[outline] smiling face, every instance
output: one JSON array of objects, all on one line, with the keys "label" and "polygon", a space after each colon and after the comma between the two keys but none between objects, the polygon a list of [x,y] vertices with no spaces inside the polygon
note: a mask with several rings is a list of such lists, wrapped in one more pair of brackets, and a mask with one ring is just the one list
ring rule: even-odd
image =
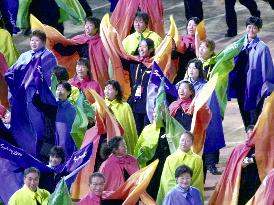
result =
[{"label": "smiling face", "polygon": [[200,56],[203,60],[207,60],[213,55],[214,51],[210,50],[207,46],[206,42],[201,42],[200,46],[199,47],[199,58]]},{"label": "smiling face", "polygon": [[178,89],[178,94],[180,99],[187,99],[191,97],[192,93],[190,89],[189,90],[189,85],[186,83],[181,83]]},{"label": "smiling face", "polygon": [[188,189],[190,187],[191,183],[191,175],[188,173],[184,173],[182,174],[177,178],[176,179],[177,183],[180,187],[184,189]]},{"label": "smiling face", "polygon": [[37,36],[32,36],[30,40],[30,44],[31,50],[36,51],[44,47],[45,47],[45,42],[44,42]]},{"label": "smiling face", "polygon": [[147,26],[145,22],[142,18],[138,18],[138,17],[134,19],[134,23],[133,23],[135,31],[139,33],[142,33],[147,27]]},{"label": "smiling face", "polygon": [[62,159],[63,158],[56,156],[50,155],[49,160],[49,164],[51,167],[55,167],[59,165],[60,163],[61,165]]},{"label": "smiling face", "polygon": [[34,172],[31,172],[27,174],[24,178],[24,183],[30,190],[35,191],[36,191],[37,188],[39,183],[39,177],[38,173]]},{"label": "smiling face", "polygon": [[251,25],[247,25],[246,28],[246,32],[248,36],[249,41],[250,40],[253,40],[257,35],[260,30],[259,29],[256,25],[249,24]]},{"label": "smiling face", "polygon": [[96,28],[94,24],[92,22],[88,21],[85,23],[84,30],[85,34],[89,36],[93,36],[98,32],[98,28]]},{"label": "smiling face", "polygon": [[191,36],[195,36],[195,33],[197,25],[194,21],[195,20],[191,20],[188,22],[187,29],[187,34]]},{"label": "smiling face", "polygon": [[145,40],[144,40],[140,42],[138,50],[139,52],[139,56],[145,58],[145,57],[149,57],[151,52],[152,52],[152,49],[149,49],[147,44]]},{"label": "smiling face", "polygon": [[65,89],[61,83],[59,86],[58,84],[56,91],[56,95],[57,99],[61,100],[62,101],[68,100],[67,99],[68,97],[70,93],[68,93],[70,92],[66,90],[66,87]]},{"label": "smiling face", "polygon": [[109,84],[107,85],[106,85],[104,90],[105,98],[111,101],[115,99],[118,93],[118,91],[112,86],[114,85]]},{"label": "smiling face", "polygon": [[187,70],[187,73],[189,77],[192,81],[196,81],[198,79],[199,75],[199,69],[197,69],[194,62],[192,63],[190,63]]},{"label": "smiling face", "polygon": [[88,68],[84,65],[78,65],[77,63],[76,68],[76,72],[77,78],[80,78],[78,79],[83,80],[88,74]]},{"label": "smiling face", "polygon": [[190,149],[193,143],[191,136],[188,135],[190,134],[185,133],[183,134],[182,135],[180,139],[180,147],[181,151],[186,152],[188,152]]},{"label": "smiling face", "polygon": [[103,192],[105,183],[103,178],[102,177],[98,177],[96,176],[92,178],[89,186],[91,192],[98,196],[101,196]]}]

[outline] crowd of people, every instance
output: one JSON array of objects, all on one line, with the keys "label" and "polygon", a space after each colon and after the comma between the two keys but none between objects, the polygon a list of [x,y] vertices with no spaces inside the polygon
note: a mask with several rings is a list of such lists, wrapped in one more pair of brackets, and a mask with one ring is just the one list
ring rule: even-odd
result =
[{"label": "crowd of people", "polygon": [[[159,162],[152,178],[143,187],[142,191],[134,192],[137,197],[133,204],[196,205],[204,204],[204,185],[208,172],[214,175],[222,175],[208,204],[257,204],[258,198],[262,197],[269,205],[274,203],[274,197],[270,194],[273,189],[273,173],[274,165],[273,146],[274,137],[268,129],[272,119],[271,112],[262,110],[271,108],[274,85],[274,69],[270,48],[257,36],[264,25],[254,1],[240,1],[250,9],[252,16],[246,19],[246,31],[243,37],[219,53],[215,52],[215,42],[200,33],[203,18],[202,1],[184,1],[187,21],[186,34],[179,37],[172,34],[157,33],[164,26],[158,24],[152,30],[153,21],[163,22],[163,5],[161,0],[154,0],[158,3],[155,12],[159,14],[152,17],[148,2],[139,0],[131,4],[124,4],[123,0],[111,1],[111,10],[113,16],[118,16],[117,12],[127,8],[129,12],[120,23],[127,26],[127,36],[119,35],[121,31],[115,20],[97,19],[86,1],[80,0],[74,8],[81,8],[85,13],[83,33],[67,40],[62,34],[64,29],[62,25],[60,7],[68,13],[67,9],[54,2],[51,17],[39,11],[44,7],[39,2],[32,1],[28,8],[42,24],[36,27],[31,16],[24,29],[31,29],[29,37],[30,50],[19,55],[12,39],[12,30],[8,27],[0,27],[0,38],[6,41],[0,41],[0,140],[0,178],[8,188],[8,183],[17,185],[0,192],[0,203],[12,205],[27,204],[46,205],[62,179],[74,173],[73,181],[67,183],[70,196],[78,205],[123,204],[131,195],[131,190],[122,195],[117,193],[133,180],[135,174],[159,158]],[[220,149],[226,147],[222,123],[227,99],[236,98],[247,135],[245,142],[234,149],[229,158],[223,174],[218,168]],[[231,37],[237,35],[236,13],[232,12],[235,2],[225,1],[228,29],[226,36]],[[92,144],[92,154],[86,159],[88,153],[78,154]],[[70,11],[74,19],[82,17],[80,13]],[[262,143],[257,133],[266,135]],[[19,176],[10,180],[2,180],[7,176]],[[20,151],[25,153],[21,159],[16,158]],[[163,74],[155,70],[159,63]],[[148,109],[150,105],[148,101],[152,102],[152,116]],[[261,157],[263,152],[270,157],[266,160]],[[157,76],[158,83],[153,82],[153,75]],[[156,89],[150,89],[151,82],[156,85]],[[168,90],[177,91],[171,97]],[[266,99],[270,105],[263,107]],[[135,186],[142,180],[136,179]],[[113,23],[113,27],[103,30]],[[209,93],[208,87],[214,85]],[[76,163],[80,159],[82,163]]]}]

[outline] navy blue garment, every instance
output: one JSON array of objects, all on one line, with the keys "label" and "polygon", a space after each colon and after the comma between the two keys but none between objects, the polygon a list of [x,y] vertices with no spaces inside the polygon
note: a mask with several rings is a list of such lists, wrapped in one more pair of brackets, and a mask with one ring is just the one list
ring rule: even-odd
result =
[{"label": "navy blue garment", "polygon": [[198,17],[201,21],[203,18],[203,14],[202,1],[200,0],[184,0],[185,12],[186,19],[188,20],[192,17]]}]

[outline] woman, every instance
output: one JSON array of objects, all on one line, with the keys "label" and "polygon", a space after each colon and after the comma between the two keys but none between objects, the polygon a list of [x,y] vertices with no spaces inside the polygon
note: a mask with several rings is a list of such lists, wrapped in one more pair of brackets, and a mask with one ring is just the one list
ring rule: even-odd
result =
[{"label": "woman", "polygon": [[106,154],[110,151],[111,155],[103,162],[99,170],[99,172],[103,174],[105,177],[105,185],[104,190],[107,191],[116,191],[129,177],[131,175],[137,171],[139,170],[138,161],[132,156],[127,154],[127,146],[123,137],[114,137],[110,140],[109,140],[107,149],[105,150]]},{"label": "woman", "polygon": [[[210,109],[212,114],[212,118],[210,122],[206,131],[206,137],[204,145],[204,152],[203,156],[204,164],[204,171],[205,176],[208,169],[212,174],[217,175],[222,174],[217,170],[216,165],[219,160],[219,150],[225,146],[224,136],[221,117],[220,113],[220,109],[217,97],[214,91],[212,95],[207,103]],[[191,59],[188,64],[187,75],[187,80],[193,84],[195,91],[195,95],[198,95],[202,88],[205,84],[207,82],[204,78],[203,69],[203,64],[200,60],[196,59]],[[181,82],[180,82],[175,86],[179,86]]]},{"label": "woman", "polygon": [[184,129],[189,131],[191,127],[192,117],[192,112],[191,103],[195,95],[195,91],[193,86],[190,82],[186,81],[182,81],[178,88],[178,91],[179,99],[171,104],[169,107],[170,113],[184,128]]},{"label": "woman", "polygon": [[107,105],[113,113],[120,124],[124,130],[124,139],[128,148],[128,153],[133,154],[135,145],[136,145],[137,139],[137,134],[135,122],[132,112],[131,108],[128,103],[123,101],[122,97],[123,95],[121,87],[118,81],[113,80],[109,80],[106,84],[104,92],[105,94],[105,101]]},{"label": "woman", "polygon": [[187,35],[182,35],[179,41],[176,48],[175,43],[173,44],[172,59],[175,60],[174,62],[178,69],[177,74],[177,75],[174,80],[174,84],[175,84],[184,78],[187,66],[188,61],[196,57],[195,50],[195,34],[196,28],[200,21],[200,19],[196,17],[193,17],[188,20],[186,29],[187,31]]}]

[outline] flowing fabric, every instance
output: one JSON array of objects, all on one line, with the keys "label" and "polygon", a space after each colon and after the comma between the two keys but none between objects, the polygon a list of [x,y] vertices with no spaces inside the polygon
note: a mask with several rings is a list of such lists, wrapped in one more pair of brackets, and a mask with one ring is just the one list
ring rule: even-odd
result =
[{"label": "flowing fabric", "polygon": [[19,56],[19,54],[14,43],[12,38],[9,32],[4,29],[1,29],[0,27],[0,34],[1,38],[0,45],[0,53],[2,53],[3,54],[5,59],[8,66],[9,67],[13,65],[16,61]]},{"label": "flowing fabric", "polygon": [[[120,35],[122,40],[127,36],[129,35],[131,27],[132,27],[135,15],[137,11],[139,7],[141,11],[148,13],[148,14],[150,18],[149,25],[149,29],[157,33],[162,37],[164,36],[164,26],[163,5],[162,0],[152,0],[148,1],[144,0],[119,0],[113,13],[112,14],[111,19],[111,23],[118,32]],[[127,15],[120,15],[123,13],[127,13]]]},{"label": "flowing fabric", "polygon": [[4,75],[8,69],[8,66],[5,60],[4,56],[0,51],[0,104],[7,108],[9,107],[8,96],[8,87],[6,82],[4,78]]}]

